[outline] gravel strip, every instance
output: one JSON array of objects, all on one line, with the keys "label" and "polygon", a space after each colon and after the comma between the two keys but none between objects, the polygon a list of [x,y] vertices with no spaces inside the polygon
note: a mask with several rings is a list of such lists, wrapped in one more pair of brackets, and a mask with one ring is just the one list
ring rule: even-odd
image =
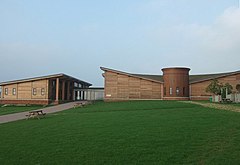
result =
[{"label": "gravel strip", "polygon": [[233,111],[236,112],[240,112],[240,107],[234,106],[230,104],[226,104],[210,103],[206,103],[194,101],[179,101],[181,102],[195,104],[210,108],[225,110]]}]

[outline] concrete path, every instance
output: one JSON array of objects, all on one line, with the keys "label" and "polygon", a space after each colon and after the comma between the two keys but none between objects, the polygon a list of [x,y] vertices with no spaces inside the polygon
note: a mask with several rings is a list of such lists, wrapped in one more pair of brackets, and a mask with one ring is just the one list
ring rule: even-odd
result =
[{"label": "concrete path", "polygon": [[[43,108],[39,110],[43,110],[44,113],[48,114],[58,112],[72,108],[73,108],[76,103],[80,103],[85,101],[80,101],[76,102],[72,102],[63,104],[61,104],[54,106]],[[0,124],[3,123],[5,123],[19,120],[26,119],[26,115],[28,114],[28,111],[23,112],[17,113],[5,115],[0,116]]]}]

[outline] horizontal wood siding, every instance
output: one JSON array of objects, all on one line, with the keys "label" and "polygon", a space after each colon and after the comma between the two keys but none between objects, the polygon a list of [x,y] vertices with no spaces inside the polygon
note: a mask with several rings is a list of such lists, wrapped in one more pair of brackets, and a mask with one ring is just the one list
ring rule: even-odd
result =
[{"label": "horizontal wood siding", "polygon": [[139,78],[129,77],[129,99],[140,99],[140,94],[141,80]]},{"label": "horizontal wood siding", "polygon": [[127,98],[128,100],[129,96],[129,77],[127,76],[122,75],[118,74],[117,77],[117,97],[123,99],[121,98],[125,99]]},{"label": "horizontal wood siding", "polygon": [[105,75],[105,97],[110,98],[117,98],[117,91],[118,93],[117,89],[118,91],[117,86],[117,82],[118,78],[116,77],[118,77],[116,73],[108,72],[106,72]]},{"label": "horizontal wood siding", "polygon": [[106,71],[104,75],[105,75],[105,99],[121,100],[136,99],[161,99],[161,83],[154,82],[149,80],[145,80],[140,78],[132,77],[127,75]]},{"label": "horizontal wood siding", "polygon": [[[3,96],[4,99],[8,99],[12,100],[13,99],[17,99],[17,92],[16,93],[16,95],[13,95],[13,91],[14,87],[16,90],[17,91],[17,84],[13,84],[9,85],[3,86],[2,92]],[[8,93],[6,96],[5,92],[5,89],[7,89]]]},{"label": "horizontal wood siding", "polygon": [[[32,90],[34,87],[37,91],[36,95],[33,95],[32,93],[32,99],[47,99],[48,93],[47,94],[48,90],[48,80],[40,80],[38,81],[33,81],[32,84]],[[44,89],[44,93],[42,96],[41,90]]]},{"label": "horizontal wood siding", "polygon": [[152,83],[151,81],[143,80],[141,78],[140,96],[140,98],[143,99],[152,99]]},{"label": "horizontal wood siding", "polygon": [[[4,93],[4,100],[27,100],[36,99],[40,100],[43,99],[47,99],[48,93],[48,80],[37,80],[39,81],[25,82],[16,84],[6,85],[3,86],[3,93],[5,88],[9,89],[8,90],[8,95],[5,95]],[[37,92],[36,91],[36,95],[33,95],[32,90],[33,92],[33,88],[36,88]],[[44,95],[42,95],[41,90],[42,89],[44,89],[45,90]],[[14,87],[16,89],[16,93],[14,96],[13,91]]]},{"label": "horizontal wood siding", "polygon": [[32,97],[32,82],[26,82],[24,83],[19,83],[18,86],[18,99],[31,99]]}]

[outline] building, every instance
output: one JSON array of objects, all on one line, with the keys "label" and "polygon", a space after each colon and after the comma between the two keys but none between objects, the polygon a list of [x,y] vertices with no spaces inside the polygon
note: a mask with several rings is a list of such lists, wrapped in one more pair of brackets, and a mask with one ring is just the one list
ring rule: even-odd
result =
[{"label": "building", "polygon": [[19,80],[4,82],[0,83],[0,104],[52,104],[50,103],[56,104],[64,102],[72,101],[77,100],[83,100],[87,97],[84,91],[89,88],[92,84],[64,74],[55,74],[46,76],[31,78]]},{"label": "building", "polygon": [[228,83],[232,85],[235,90],[236,85],[240,83],[240,71],[224,73],[215,74],[193,75],[189,75],[190,68],[179,67],[165,68],[162,69],[164,75],[154,75],[134,74],[120,71],[103,67],[100,69],[105,72],[103,73],[105,90],[104,99],[107,101],[132,100],[196,100],[207,100],[212,94],[205,92],[206,87],[210,84],[211,80],[216,79],[223,84]]}]

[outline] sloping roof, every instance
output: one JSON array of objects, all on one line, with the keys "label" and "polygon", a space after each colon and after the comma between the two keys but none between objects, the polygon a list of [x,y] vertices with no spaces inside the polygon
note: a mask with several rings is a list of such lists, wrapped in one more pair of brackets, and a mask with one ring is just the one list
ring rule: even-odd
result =
[{"label": "sloping roof", "polygon": [[189,80],[190,84],[196,83],[209,80],[215,79],[219,78],[233,75],[238,74],[240,74],[240,71],[235,71],[233,72],[220,73],[214,74],[205,74],[195,75],[191,75],[189,76]]},{"label": "sloping roof", "polygon": [[[189,83],[191,84],[200,82],[210,80],[227,76],[230,76],[236,74],[240,74],[240,69],[239,71],[223,73],[211,74],[207,74],[193,75],[189,75]],[[130,76],[144,79],[157,82],[164,83],[163,79],[163,75],[154,75],[138,74],[134,74],[120,71],[103,67],[100,68],[104,71],[111,71],[117,73],[124,74]]]},{"label": "sloping roof", "polygon": [[104,71],[108,71],[121,74],[133,77],[140,78],[142,79],[151,81],[159,83],[163,83],[162,79],[161,77],[163,76],[157,75],[152,75],[138,74],[134,74],[121,71],[116,70],[103,67],[100,67],[100,69]]},{"label": "sloping roof", "polygon": [[7,85],[11,84],[20,83],[32,81],[47,79],[56,78],[60,78],[69,79],[75,81],[79,83],[82,83],[89,86],[93,85],[89,83],[78,79],[62,73],[58,74],[56,74],[44,76],[30,78],[17,80],[2,82],[1,81],[0,85]]},{"label": "sloping roof", "polygon": [[159,81],[159,82],[163,82],[163,76],[161,75],[153,75],[139,74],[131,74],[139,77],[140,77],[149,79]]}]

